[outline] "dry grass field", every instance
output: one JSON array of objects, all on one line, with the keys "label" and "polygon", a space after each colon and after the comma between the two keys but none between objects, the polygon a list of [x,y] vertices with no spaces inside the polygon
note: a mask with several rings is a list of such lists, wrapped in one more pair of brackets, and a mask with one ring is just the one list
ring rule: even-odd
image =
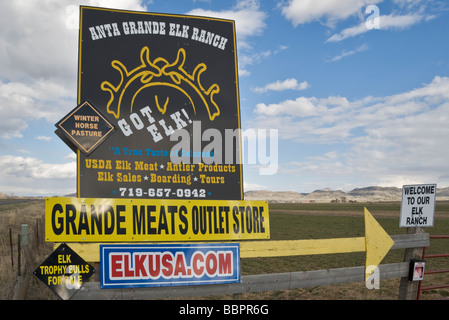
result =
[{"label": "dry grass field", "polygon": [[[275,240],[288,239],[314,239],[364,236],[364,228],[363,207],[367,207],[376,219],[390,235],[405,234],[406,230],[399,227],[400,202],[375,202],[371,203],[345,203],[333,204],[329,203],[275,204],[270,204],[271,239]],[[320,300],[324,299],[343,300],[396,300],[398,296],[400,279],[391,279],[381,281],[379,290],[367,290],[364,283],[354,283],[311,288],[243,295],[242,298],[255,299],[303,299]],[[357,266],[365,265],[365,253],[349,253],[347,254],[308,256],[278,258],[242,259],[242,274],[300,271]],[[424,230],[431,235],[449,234],[449,201],[437,202],[434,227]],[[432,239],[426,253],[449,253],[449,239],[445,240]],[[445,299],[449,298],[449,288],[421,292],[420,300]],[[422,285],[449,284],[449,273],[426,275]],[[449,258],[428,259],[425,269],[449,269]],[[405,250],[391,250],[381,263],[395,263],[403,261]]]},{"label": "dry grass field", "polygon": [[[7,202],[9,200],[0,200],[0,294],[0,299],[4,300],[13,298],[14,287],[18,274],[18,236],[21,232],[21,228],[22,224],[28,224],[31,231],[35,234],[37,219],[44,217],[44,200],[29,201],[16,204]],[[32,277],[29,285],[27,299],[52,299],[54,294],[42,284],[36,278]],[[48,255],[52,252],[53,246],[49,242],[39,247],[35,254],[39,263],[45,260]],[[21,269],[22,276],[24,271],[24,265],[22,261]],[[13,247],[11,252],[10,229]],[[23,262],[23,251],[22,253],[22,260]],[[11,254],[13,259],[11,262]]]},{"label": "dry grass field", "polygon": [[[311,204],[270,204],[271,240],[335,238],[342,237],[359,237],[364,235],[363,206],[367,207],[373,215],[389,234],[402,234],[406,231],[399,227],[399,213],[400,203]],[[44,201],[35,201],[25,203],[0,205],[0,299],[11,299],[17,274],[17,237],[20,233],[22,224],[27,224],[34,232],[36,228],[36,220],[44,217]],[[399,279],[381,281],[379,290],[368,290],[363,283],[356,283],[301,289],[244,294],[236,296],[224,296],[202,297],[204,299],[261,299],[348,300],[396,300],[399,292]],[[365,253],[340,254],[273,258],[260,258],[242,259],[241,275],[313,270],[357,266],[364,265]],[[431,234],[449,234],[449,202],[437,202],[435,227],[425,230]],[[27,294],[27,299],[55,299],[51,290],[33,276],[31,279]],[[449,240],[432,240],[428,253],[436,253],[449,252]],[[449,289],[424,291],[421,296],[422,300],[449,298]],[[42,263],[53,250],[52,242],[41,245],[36,253],[37,264]],[[449,274],[426,275],[424,285],[443,283],[449,283]],[[429,259],[425,269],[449,268],[449,258]],[[382,263],[395,263],[403,260],[405,250],[391,250]],[[10,228],[12,232],[14,265],[12,265],[9,232]]]}]

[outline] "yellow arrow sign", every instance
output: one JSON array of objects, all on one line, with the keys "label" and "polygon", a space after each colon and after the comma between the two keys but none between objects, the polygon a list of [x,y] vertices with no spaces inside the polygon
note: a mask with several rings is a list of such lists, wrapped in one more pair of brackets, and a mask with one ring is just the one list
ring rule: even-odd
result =
[{"label": "yellow arrow sign", "polygon": [[[322,239],[299,240],[257,241],[244,241],[240,243],[240,258],[268,257],[305,255],[328,254],[358,252],[366,252],[366,267],[365,280],[370,276],[375,267],[379,265],[394,243],[394,242],[366,208],[364,208],[365,230],[365,237]],[[87,261],[99,261],[99,244],[91,243],[71,243],[70,247]]]},{"label": "yellow arrow sign", "polygon": [[393,239],[389,236],[378,222],[374,218],[365,206],[364,210],[365,222],[365,235],[366,267],[365,280],[371,275],[373,270],[368,271],[368,267],[374,266],[378,266],[393,245],[394,243]]},{"label": "yellow arrow sign", "polygon": [[366,208],[364,208],[365,224],[365,237],[323,239],[301,240],[265,241],[260,241],[242,242],[240,246],[241,258],[260,257],[289,256],[298,255],[333,254],[338,253],[361,252],[366,251],[366,271],[365,278],[368,278],[371,273],[368,269],[373,270],[372,266],[377,266],[388,252],[394,243],[394,242]]}]

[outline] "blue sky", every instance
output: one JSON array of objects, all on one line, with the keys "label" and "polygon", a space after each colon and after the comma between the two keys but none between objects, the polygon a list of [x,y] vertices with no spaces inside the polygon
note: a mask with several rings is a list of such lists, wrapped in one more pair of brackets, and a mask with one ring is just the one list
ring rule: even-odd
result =
[{"label": "blue sky", "polygon": [[[449,5],[446,1],[418,0],[345,0],[290,1],[156,0],[100,0],[80,1],[58,0],[32,0],[12,1],[0,0],[0,192],[19,195],[63,195],[76,191],[76,156],[54,133],[54,124],[76,106],[78,5],[86,5],[163,13],[202,15],[236,20],[242,129],[278,129],[278,168],[274,175],[260,175],[260,163],[244,165],[245,191],[258,189],[305,192],[326,188],[348,190],[372,185],[400,187],[412,183],[437,183],[439,188],[449,186],[449,42],[448,34]],[[365,12],[371,4],[377,10]]]}]

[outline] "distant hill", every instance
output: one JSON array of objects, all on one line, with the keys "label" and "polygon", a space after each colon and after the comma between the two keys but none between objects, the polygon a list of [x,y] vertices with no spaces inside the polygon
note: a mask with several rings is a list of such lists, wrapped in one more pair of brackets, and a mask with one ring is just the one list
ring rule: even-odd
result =
[{"label": "distant hill", "polygon": [[[320,190],[316,190],[310,193],[299,193],[292,191],[271,191],[261,190],[245,192],[244,196],[245,200],[265,200],[271,202],[293,202],[321,202],[369,202],[392,201],[401,201],[402,197],[402,189],[394,187],[385,187],[369,186],[371,187],[357,188],[348,192],[344,192],[340,190],[334,190],[327,188]],[[449,200],[449,187],[445,188],[437,188],[437,200]]]}]

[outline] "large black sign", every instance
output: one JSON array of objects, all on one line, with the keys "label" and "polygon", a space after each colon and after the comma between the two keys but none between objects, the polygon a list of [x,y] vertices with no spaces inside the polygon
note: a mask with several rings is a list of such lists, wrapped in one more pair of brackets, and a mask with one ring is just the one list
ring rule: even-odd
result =
[{"label": "large black sign", "polygon": [[79,64],[78,104],[90,100],[117,130],[89,154],[78,152],[78,196],[96,198],[184,198],[241,200],[243,195],[240,144],[240,118],[234,21],[200,17],[135,12],[88,7],[81,7]]}]

